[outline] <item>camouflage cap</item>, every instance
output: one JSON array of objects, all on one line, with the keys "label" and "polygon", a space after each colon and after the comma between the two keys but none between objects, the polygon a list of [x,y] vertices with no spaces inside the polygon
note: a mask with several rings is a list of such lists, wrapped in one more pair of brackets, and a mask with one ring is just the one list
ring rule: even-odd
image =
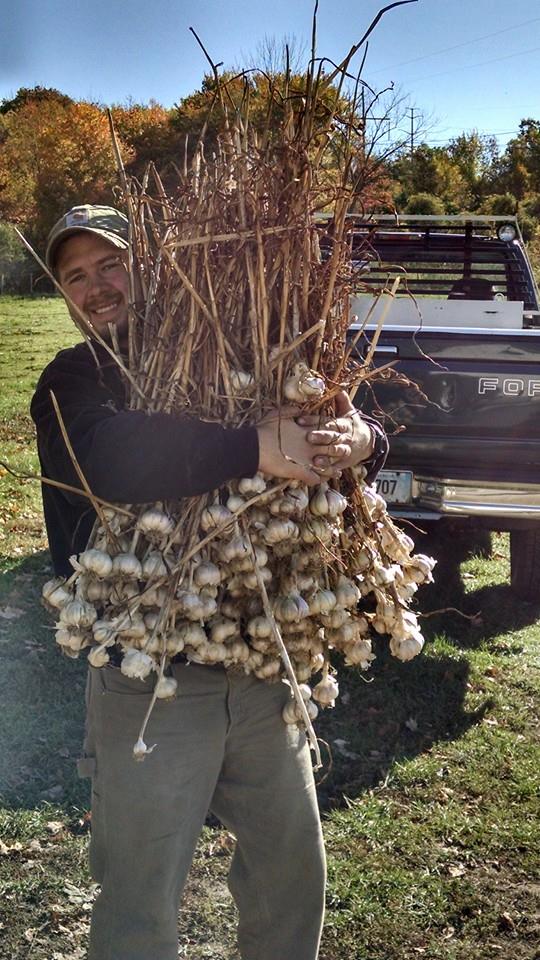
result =
[{"label": "camouflage cap", "polygon": [[123,249],[128,248],[128,219],[124,214],[112,207],[97,205],[88,204],[72,207],[54,226],[49,234],[45,257],[47,265],[51,271],[54,269],[57,251],[60,244],[70,236],[83,231],[90,231],[102,237],[116,247]]}]

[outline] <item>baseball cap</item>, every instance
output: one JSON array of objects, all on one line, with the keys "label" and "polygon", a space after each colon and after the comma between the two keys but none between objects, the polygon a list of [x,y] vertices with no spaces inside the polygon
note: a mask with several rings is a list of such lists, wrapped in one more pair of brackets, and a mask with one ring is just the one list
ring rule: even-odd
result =
[{"label": "baseball cap", "polygon": [[54,269],[57,250],[60,243],[70,236],[85,231],[90,231],[102,237],[116,247],[123,249],[128,248],[128,219],[124,214],[112,207],[98,205],[87,204],[74,207],[61,217],[51,230],[48,238],[45,259],[50,271]]}]

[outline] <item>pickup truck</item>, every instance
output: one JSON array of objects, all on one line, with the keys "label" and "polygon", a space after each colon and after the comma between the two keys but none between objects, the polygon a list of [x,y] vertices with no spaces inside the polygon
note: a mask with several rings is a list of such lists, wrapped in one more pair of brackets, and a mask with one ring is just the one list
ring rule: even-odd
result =
[{"label": "pickup truck", "polygon": [[[510,531],[511,585],[516,594],[527,601],[540,603],[540,319],[538,290],[516,219],[509,217],[470,217],[398,216],[355,218],[351,233],[352,260],[356,275],[351,332],[357,355],[366,357],[375,344],[373,364],[386,368],[375,383],[358,391],[356,402],[382,420],[390,437],[390,455],[376,483],[394,516],[409,519],[421,527],[448,518],[494,530]],[[398,274],[401,280],[394,298],[387,293]]]}]

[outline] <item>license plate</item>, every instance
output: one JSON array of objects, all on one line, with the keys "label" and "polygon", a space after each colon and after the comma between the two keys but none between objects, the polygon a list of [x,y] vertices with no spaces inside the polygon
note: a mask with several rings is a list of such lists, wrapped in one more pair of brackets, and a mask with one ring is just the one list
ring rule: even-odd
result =
[{"label": "license plate", "polygon": [[375,483],[377,492],[389,503],[395,504],[400,503],[410,503],[412,499],[412,480],[413,474],[409,471],[399,471],[381,470],[376,478]]}]

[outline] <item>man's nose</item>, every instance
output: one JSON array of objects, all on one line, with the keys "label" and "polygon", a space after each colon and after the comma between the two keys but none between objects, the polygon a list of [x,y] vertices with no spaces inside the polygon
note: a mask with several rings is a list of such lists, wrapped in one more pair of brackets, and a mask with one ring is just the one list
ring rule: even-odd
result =
[{"label": "man's nose", "polygon": [[88,275],[87,290],[87,296],[93,296],[100,292],[108,287],[107,279],[102,275],[100,271],[93,271]]}]

